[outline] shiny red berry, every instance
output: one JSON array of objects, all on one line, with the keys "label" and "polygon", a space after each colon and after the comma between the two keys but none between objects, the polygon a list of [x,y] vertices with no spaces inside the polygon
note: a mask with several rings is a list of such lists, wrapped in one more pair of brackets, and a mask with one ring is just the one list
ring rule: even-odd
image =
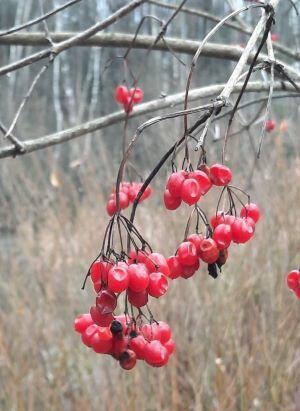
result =
[{"label": "shiny red berry", "polygon": [[189,174],[189,178],[193,178],[196,179],[199,185],[200,189],[200,193],[201,195],[205,195],[210,189],[212,187],[212,183],[210,179],[207,174],[203,171],[199,170],[194,170],[196,171],[192,172]]},{"label": "shiny red berry", "polygon": [[117,305],[117,298],[115,294],[111,291],[107,289],[102,289],[98,294],[96,298],[96,306],[99,312],[103,315],[112,313],[115,309]]},{"label": "shiny red berry", "polygon": [[180,263],[185,266],[191,266],[195,264],[198,259],[197,250],[197,249],[193,242],[188,241],[184,241],[186,242],[181,243],[178,248],[177,251],[178,258]]},{"label": "shiny red berry", "polygon": [[245,218],[249,217],[253,219],[255,223],[257,223],[260,217],[260,211],[258,207],[255,203],[249,203],[251,204],[247,204],[241,209],[240,216],[244,218]]},{"label": "shiny red berry", "polygon": [[172,334],[171,328],[170,327],[167,323],[163,321],[159,321],[158,323],[158,327],[160,335],[159,341],[160,340],[163,344],[166,342],[171,338]]},{"label": "shiny red berry", "polygon": [[96,333],[99,327],[95,324],[91,324],[91,325],[87,327],[83,333],[82,332],[81,337],[82,341],[86,346],[91,347],[91,339],[94,334],[95,333]]},{"label": "shiny red berry", "polygon": [[216,243],[219,250],[223,250],[228,248],[232,240],[231,226],[227,224],[219,224],[215,229],[212,237],[213,239]]},{"label": "shiny red berry", "polygon": [[181,276],[182,278],[187,279],[193,276],[199,268],[200,267],[200,263],[199,258],[195,263],[195,264],[188,266],[184,266],[183,269]]},{"label": "shiny red berry", "polygon": [[129,287],[132,291],[137,292],[145,291],[148,286],[149,282],[149,274],[145,264],[139,263],[137,264],[132,264],[128,267],[129,281]]},{"label": "shiny red berry", "polygon": [[113,341],[111,331],[106,327],[98,327],[98,328],[91,338],[90,341],[91,346],[96,353],[100,353],[105,354],[110,353],[112,349]]},{"label": "shiny red berry", "polygon": [[176,346],[175,342],[171,337],[167,342],[163,343],[164,346],[167,350],[170,356],[175,350]]},{"label": "shiny red berry", "polygon": [[289,272],[286,278],[287,285],[291,290],[296,291],[300,290],[300,272],[297,270],[293,270]]},{"label": "shiny red berry", "polygon": [[128,99],[129,92],[127,88],[128,87],[121,85],[123,86],[120,86],[116,87],[115,92],[115,97],[116,101],[122,104],[125,104],[127,101],[127,97]]},{"label": "shiny red berry", "polygon": [[137,88],[131,88],[129,92],[131,97],[132,97],[132,100],[134,103],[138,103],[142,101],[144,96],[144,95],[143,91],[139,88],[135,87]]},{"label": "shiny red berry", "polygon": [[199,255],[201,242],[202,242],[204,238],[203,235],[199,234],[192,234],[187,237],[187,241],[188,241],[192,242],[195,246],[196,247],[197,255]]},{"label": "shiny red berry", "polygon": [[163,273],[159,272],[154,272],[150,274],[149,278],[150,280],[148,288],[148,293],[152,296],[158,298],[165,294],[168,288],[168,282],[167,278]]},{"label": "shiny red berry", "polygon": [[244,243],[251,239],[251,238],[254,234],[255,228],[254,230],[254,225],[252,225],[250,221],[244,218],[236,218],[234,222],[231,226],[232,234],[232,240],[237,243]]},{"label": "shiny red berry", "polygon": [[112,313],[102,314],[101,313],[98,309],[97,306],[93,306],[90,308],[90,312],[91,318],[92,318],[94,323],[101,327],[109,327],[113,320],[113,315]]},{"label": "shiny red berry", "polygon": [[181,189],[181,197],[184,202],[189,205],[193,205],[194,204],[200,199],[201,195],[200,188],[198,183],[196,179],[192,178],[187,178],[183,183]]},{"label": "shiny red berry", "polygon": [[170,193],[173,197],[177,198],[181,196],[181,187],[186,178],[187,174],[185,171],[181,170],[182,171],[172,173],[167,182],[166,187]]},{"label": "shiny red berry", "polygon": [[145,357],[145,350],[146,346],[148,343],[144,337],[143,335],[137,335],[137,336],[131,339],[130,342],[130,347],[136,354],[137,359],[139,359],[143,360]]},{"label": "shiny red berry", "polygon": [[110,269],[108,273],[108,287],[111,291],[115,293],[119,293],[124,291],[127,289],[129,282],[128,267],[123,263],[118,263]]},{"label": "shiny red berry", "polygon": [[167,258],[168,268],[169,266],[170,273],[169,277],[172,279],[176,279],[176,278],[180,277],[183,271],[183,267],[179,260],[178,256],[169,256],[171,257]]},{"label": "shiny red berry", "polygon": [[145,264],[149,272],[150,273],[155,271],[159,271],[167,276],[169,276],[170,272],[169,269],[167,262],[165,258],[162,254],[156,253],[152,253],[147,256],[145,263]]},{"label": "shiny red berry", "polygon": [[212,183],[217,186],[224,186],[228,185],[232,178],[232,173],[230,169],[226,166],[221,164],[215,164],[210,167],[210,178]]},{"label": "shiny red berry", "polygon": [[180,197],[173,197],[170,193],[168,189],[167,188],[164,192],[164,202],[166,209],[171,210],[175,210],[180,206],[182,201]]},{"label": "shiny red berry", "polygon": [[206,238],[208,239],[204,239],[201,243],[200,250],[200,258],[205,262],[209,264],[211,264],[217,261],[219,255],[219,251],[216,242],[211,238]]},{"label": "shiny red berry", "polygon": [[95,322],[92,319],[90,314],[81,314],[77,316],[74,322],[74,329],[79,333],[83,333],[86,329],[88,327]]},{"label": "shiny red berry", "polygon": [[157,340],[152,340],[154,341],[149,342],[146,347],[145,350],[145,359],[148,364],[153,365],[158,365],[162,363],[169,356],[168,353],[167,349],[163,346],[161,342]]},{"label": "shiny red berry", "polygon": [[148,302],[148,291],[146,290],[144,290],[140,292],[135,292],[130,289],[128,289],[128,299],[129,303],[133,305],[135,307],[139,308],[146,305]]}]

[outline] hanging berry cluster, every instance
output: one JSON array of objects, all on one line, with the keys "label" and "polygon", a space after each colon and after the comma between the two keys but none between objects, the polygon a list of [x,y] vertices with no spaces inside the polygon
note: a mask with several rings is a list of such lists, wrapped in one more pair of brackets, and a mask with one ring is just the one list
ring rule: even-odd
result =
[{"label": "hanging berry cluster", "polygon": [[[200,260],[208,264],[208,273],[216,279],[219,269],[224,265],[228,257],[228,249],[232,242],[239,244],[247,242],[253,237],[255,230],[255,225],[261,216],[258,206],[250,201],[248,194],[236,187],[229,185],[232,178],[231,170],[226,166],[219,164],[215,164],[210,167],[202,163],[197,170],[188,172],[184,170],[172,173],[167,182],[164,194],[164,202],[167,210],[174,210],[179,207],[182,201],[194,207],[188,221],[184,240],[178,247],[175,254],[167,259],[170,270],[170,275],[172,279],[180,277],[187,278],[193,276],[200,266]],[[216,212],[210,219],[210,225],[204,212],[197,204],[202,197],[214,186],[223,186],[219,199]],[[227,193],[228,210],[219,211],[218,207],[225,193]],[[191,219],[196,213],[196,233],[189,234]],[[241,193],[247,197],[248,201],[245,205],[237,193]],[[236,199],[241,205],[239,216],[237,214]],[[204,224],[204,232],[199,232],[199,222]]]},{"label": "hanging berry cluster", "polygon": [[133,109],[134,104],[136,104],[142,101],[144,96],[144,95],[143,91],[139,88],[136,87],[129,89],[125,86],[121,85],[115,88],[115,98],[118,103],[122,104],[125,112],[130,113]]},{"label": "hanging berry cluster", "polygon": [[299,270],[296,269],[289,272],[286,279],[287,285],[290,290],[293,291],[297,298],[300,299],[300,270]]},{"label": "hanging berry cluster", "polygon": [[[142,187],[142,183],[134,182],[127,182],[123,181],[120,185],[119,197],[120,209],[122,210],[127,209],[131,202],[132,204],[136,198],[138,193]],[[114,188],[109,196],[106,206],[106,209],[109,216],[113,216],[117,210],[117,202],[115,188]],[[139,204],[140,203],[149,197],[150,197],[153,191],[151,187],[152,186],[148,186],[143,194],[139,200]]]}]

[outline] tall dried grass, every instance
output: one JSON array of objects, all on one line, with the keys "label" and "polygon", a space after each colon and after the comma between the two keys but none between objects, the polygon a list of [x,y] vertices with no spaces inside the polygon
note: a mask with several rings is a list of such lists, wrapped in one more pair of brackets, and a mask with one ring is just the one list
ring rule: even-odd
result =
[{"label": "tall dried grass", "polygon": [[[93,166],[88,166],[80,173],[80,186],[84,190],[78,193],[78,183],[64,174],[51,176],[52,189],[49,182],[50,166],[43,175],[44,162],[36,161],[35,173],[40,177],[39,183],[33,183],[26,172],[26,160],[19,164],[5,163],[6,176],[14,199],[13,204],[2,203],[3,226],[17,221],[16,232],[3,234],[0,255],[1,278],[0,289],[0,410],[45,410],[49,411],[130,410],[142,411],[163,410],[212,410],[221,411],[278,410],[295,411],[300,409],[300,352],[299,303],[287,289],[284,282],[285,272],[299,263],[300,218],[299,213],[300,189],[300,159],[295,152],[289,161],[279,138],[267,147],[259,169],[254,176],[254,197],[262,207],[263,216],[254,240],[247,245],[233,248],[227,266],[218,280],[208,277],[204,268],[192,279],[174,281],[166,297],[151,304],[157,318],[167,320],[172,326],[177,344],[177,353],[165,369],[153,369],[141,363],[131,372],[121,371],[112,359],[97,355],[83,346],[72,328],[73,317],[80,312],[86,312],[94,297],[90,285],[85,292],[80,290],[83,278],[91,260],[97,253],[107,219],[98,181],[93,178]],[[160,193],[141,206],[138,215],[138,224],[157,251],[170,253],[181,239],[186,219],[186,209],[169,215],[160,204]],[[156,192],[162,189],[162,182],[155,186]],[[239,179],[243,184],[246,180],[240,175]],[[210,211],[213,202],[208,200]],[[8,218],[13,214],[13,222]]]}]

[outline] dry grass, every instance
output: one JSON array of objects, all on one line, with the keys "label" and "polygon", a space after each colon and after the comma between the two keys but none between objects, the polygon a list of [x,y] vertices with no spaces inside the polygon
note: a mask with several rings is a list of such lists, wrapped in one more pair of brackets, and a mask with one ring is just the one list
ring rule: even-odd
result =
[{"label": "dry grass", "polygon": [[[87,311],[93,297],[90,287],[84,293],[80,289],[82,280],[91,260],[97,253],[107,219],[103,211],[103,200],[90,167],[80,175],[85,194],[80,198],[72,181],[63,175],[60,188],[51,188],[47,179],[34,188],[27,177],[22,179],[23,168],[11,175],[14,166],[7,162],[5,166],[11,189],[16,194],[12,209],[3,203],[2,211],[8,224],[11,210],[18,216],[17,231],[4,241],[0,254],[1,280],[0,289],[0,410],[56,410],[84,411],[97,410],[134,410],[138,411],[171,410],[223,411],[276,410],[297,411],[300,405],[300,352],[299,303],[288,291],[284,283],[284,275],[288,269],[299,263],[299,246],[300,230],[299,201],[300,160],[295,157],[289,163],[284,158],[281,145],[277,142],[276,156],[267,151],[262,163],[265,170],[254,177],[255,196],[263,211],[263,218],[258,228],[255,240],[244,246],[234,247],[223,275],[216,281],[207,276],[203,268],[192,280],[175,280],[166,298],[151,304],[157,317],[169,321],[173,328],[178,350],[166,369],[152,369],[141,363],[130,373],[121,371],[112,359],[97,356],[85,348],[72,330],[72,322],[76,313]],[[155,249],[169,254],[181,238],[186,218],[183,211],[170,215],[161,208],[158,194],[142,207],[138,216],[139,224]],[[37,162],[37,171],[43,167]]]}]

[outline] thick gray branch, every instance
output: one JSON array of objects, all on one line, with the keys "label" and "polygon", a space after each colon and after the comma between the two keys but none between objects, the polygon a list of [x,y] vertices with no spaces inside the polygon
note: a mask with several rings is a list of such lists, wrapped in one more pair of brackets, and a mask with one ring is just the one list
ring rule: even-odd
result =
[{"label": "thick gray branch", "polygon": [[[139,35],[136,39],[132,46],[134,35],[122,33],[100,33],[87,39],[81,40],[76,43],[76,46],[116,47],[125,48],[131,46],[138,49],[148,49],[155,39],[154,36]],[[241,56],[244,49],[239,46],[235,46],[212,43],[208,43],[203,47],[202,56],[238,61]],[[18,33],[3,37],[0,37],[0,45],[13,45],[44,46],[49,44],[43,32],[35,32],[33,33]],[[193,40],[184,40],[176,38],[165,37],[165,42],[160,40],[153,48],[155,50],[170,51],[170,47],[175,52],[183,53],[187,54],[194,55],[200,43]],[[64,33],[50,33],[52,40],[56,43],[64,42],[74,37],[74,33],[66,32]],[[299,79],[299,75],[293,68],[278,60],[277,61],[285,66],[289,75],[296,80]],[[268,55],[261,54],[258,59],[259,63],[269,60]],[[0,75],[8,71],[9,67],[13,64],[0,68]],[[254,53],[250,53],[248,63],[252,61]]]},{"label": "thick gray branch", "polygon": [[[15,147],[11,145],[0,149],[0,158],[3,158],[28,153],[39,150],[77,138],[118,123],[124,121],[125,117],[124,111],[118,111],[110,114],[87,122],[60,132],[30,140],[23,141],[25,153],[18,153]],[[185,95],[185,93],[181,93],[144,103],[136,106],[130,116],[132,118],[175,106],[183,103]],[[215,85],[192,90],[189,93],[189,101],[194,101],[199,99],[219,95],[226,85],[222,84],[220,85]],[[268,84],[260,82],[250,82],[247,87],[247,92],[261,92],[270,90]],[[274,83],[274,91],[294,91],[294,88],[289,84],[284,84],[280,81]],[[237,84],[232,91],[236,93],[241,90],[242,84]]]}]

